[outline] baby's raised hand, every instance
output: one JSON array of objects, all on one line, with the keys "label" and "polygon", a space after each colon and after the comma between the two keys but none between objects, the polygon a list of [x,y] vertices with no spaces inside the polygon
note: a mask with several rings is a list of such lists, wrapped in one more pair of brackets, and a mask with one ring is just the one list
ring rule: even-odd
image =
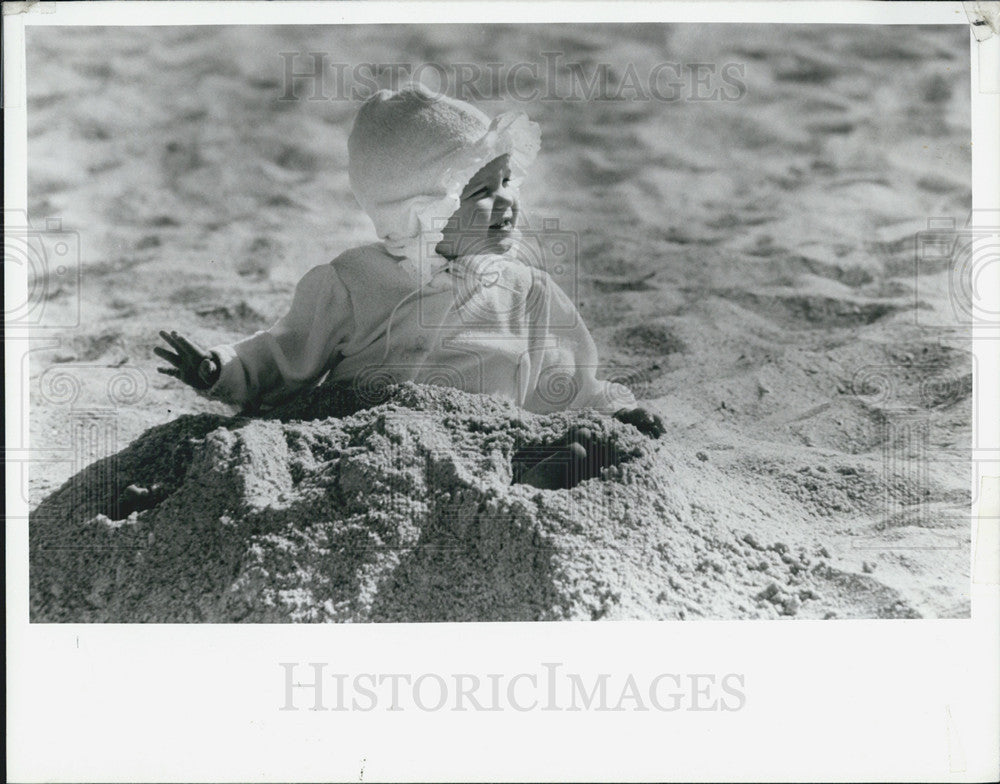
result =
[{"label": "baby's raised hand", "polygon": [[174,377],[198,390],[206,390],[212,387],[218,379],[220,372],[218,361],[213,356],[174,331],[169,332],[160,331],[160,336],[176,353],[171,352],[159,346],[153,348],[155,354],[171,363],[172,367],[157,367],[158,372]]},{"label": "baby's raised hand", "polygon": [[648,437],[656,439],[663,435],[665,431],[665,427],[661,418],[656,414],[642,408],[634,408],[632,409],[622,409],[614,413],[614,418],[624,423],[633,425],[642,433]]}]

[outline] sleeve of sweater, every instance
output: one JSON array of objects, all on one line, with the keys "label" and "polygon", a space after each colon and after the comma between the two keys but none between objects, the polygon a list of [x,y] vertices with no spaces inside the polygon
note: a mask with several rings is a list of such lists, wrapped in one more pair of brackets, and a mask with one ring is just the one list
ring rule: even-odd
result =
[{"label": "sleeve of sweater", "polygon": [[637,407],[632,391],[622,384],[598,379],[597,374],[601,368],[595,343],[577,308],[561,288],[547,273],[536,270],[534,286],[541,286],[540,292],[532,292],[534,317],[532,321],[531,387],[527,392],[525,406],[528,410],[543,413],[564,409],[594,408],[608,413]]},{"label": "sleeve of sweater", "polygon": [[291,393],[320,379],[333,365],[338,349],[346,343],[354,321],[351,301],[348,292],[332,264],[324,264],[312,269],[298,282],[290,309],[274,326],[233,344],[216,346],[211,349],[221,365],[220,376],[207,395],[237,405],[248,406],[279,401]]}]

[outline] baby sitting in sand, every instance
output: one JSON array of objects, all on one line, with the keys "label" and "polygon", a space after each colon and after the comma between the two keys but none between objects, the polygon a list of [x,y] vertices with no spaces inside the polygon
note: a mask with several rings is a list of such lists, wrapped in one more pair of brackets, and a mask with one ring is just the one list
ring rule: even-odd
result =
[{"label": "baby sitting in sand", "polygon": [[[492,120],[470,104],[434,94],[418,84],[393,92],[382,90],[362,104],[349,139],[349,167],[352,192],[373,221],[381,241],[346,251],[331,262],[311,269],[299,282],[289,312],[271,328],[238,342],[204,351],[177,332],[160,332],[172,351],[156,346],[154,352],[172,366],[158,369],[209,395],[251,409],[274,404],[325,378],[363,386],[375,378],[455,386],[468,392],[498,394],[535,413],[590,407],[606,411],[655,438],[664,432],[660,418],[639,407],[627,387],[596,379],[597,349],[575,306],[545,270],[527,263],[519,230],[516,187],[539,150],[539,128],[522,113],[505,113]],[[564,447],[571,459],[594,460],[595,447],[586,433]]]}]

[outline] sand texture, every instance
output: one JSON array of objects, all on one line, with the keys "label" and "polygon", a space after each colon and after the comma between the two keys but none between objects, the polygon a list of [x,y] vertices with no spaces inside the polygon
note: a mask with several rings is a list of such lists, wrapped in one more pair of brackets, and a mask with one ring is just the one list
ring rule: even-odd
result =
[{"label": "sand texture", "polygon": [[[29,28],[28,33],[29,216],[35,225],[55,216],[79,238],[80,262],[45,291],[47,326],[30,352],[31,618],[35,621],[260,621],[657,618],[968,617],[972,357],[946,264],[915,269],[916,236],[933,216],[965,220],[970,206],[968,30],[963,28],[742,27],[728,25],[476,27],[432,26],[362,28]],[[659,61],[744,64],[746,92],[739,100],[482,101],[485,112],[523,109],[542,126],[542,151],[521,195],[529,228],[554,221],[575,249],[575,267],[561,279],[593,334],[603,363],[597,375],[623,381],[666,422],[667,434],[654,444],[629,426],[587,412],[535,418],[490,398],[411,386],[343,418],[339,395],[327,389],[271,418],[245,419],[154,372],[157,329],[175,329],[208,346],[267,328],[286,311],[296,281],[310,268],[375,237],[347,186],[347,140],[356,100],[283,100],[284,52],[319,52],[341,62],[515,62],[562,50],[567,61],[647,72]],[[516,450],[559,439],[582,423],[636,453],[621,470],[556,492],[511,482]],[[155,505],[128,514],[116,501],[127,485],[162,486]]]},{"label": "sand texture", "polygon": [[[862,575],[848,574],[831,565],[829,552],[806,536],[770,541],[768,495],[754,497],[755,514],[732,520],[717,489],[726,482],[716,471],[603,415],[532,416],[499,399],[437,387],[406,385],[391,390],[386,403],[345,417],[334,394],[328,402],[314,396],[315,421],[187,416],[147,432],[121,453],[92,465],[36,509],[32,546],[32,611],[36,621],[197,622],[536,620],[719,617],[913,617],[917,613],[896,592]],[[512,481],[514,454],[564,441],[570,426],[587,426],[624,456],[620,466],[567,490],[542,490]],[[163,485],[155,505],[130,513],[108,487]]]}]

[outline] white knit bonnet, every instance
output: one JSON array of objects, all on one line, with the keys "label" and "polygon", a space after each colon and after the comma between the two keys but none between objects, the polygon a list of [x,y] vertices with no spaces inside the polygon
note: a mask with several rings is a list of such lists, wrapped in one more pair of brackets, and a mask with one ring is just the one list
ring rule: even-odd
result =
[{"label": "white knit bonnet", "polygon": [[350,183],[356,198],[373,222],[377,233],[390,253],[403,258],[402,264],[424,282],[448,262],[435,251],[447,219],[459,208],[461,193],[473,175],[492,159],[509,153],[512,185],[516,187],[537,154],[540,144],[539,127],[522,112],[506,112],[492,119],[469,103],[436,94],[420,84],[410,84],[395,92],[383,89],[370,97],[360,108],[348,141]]}]

